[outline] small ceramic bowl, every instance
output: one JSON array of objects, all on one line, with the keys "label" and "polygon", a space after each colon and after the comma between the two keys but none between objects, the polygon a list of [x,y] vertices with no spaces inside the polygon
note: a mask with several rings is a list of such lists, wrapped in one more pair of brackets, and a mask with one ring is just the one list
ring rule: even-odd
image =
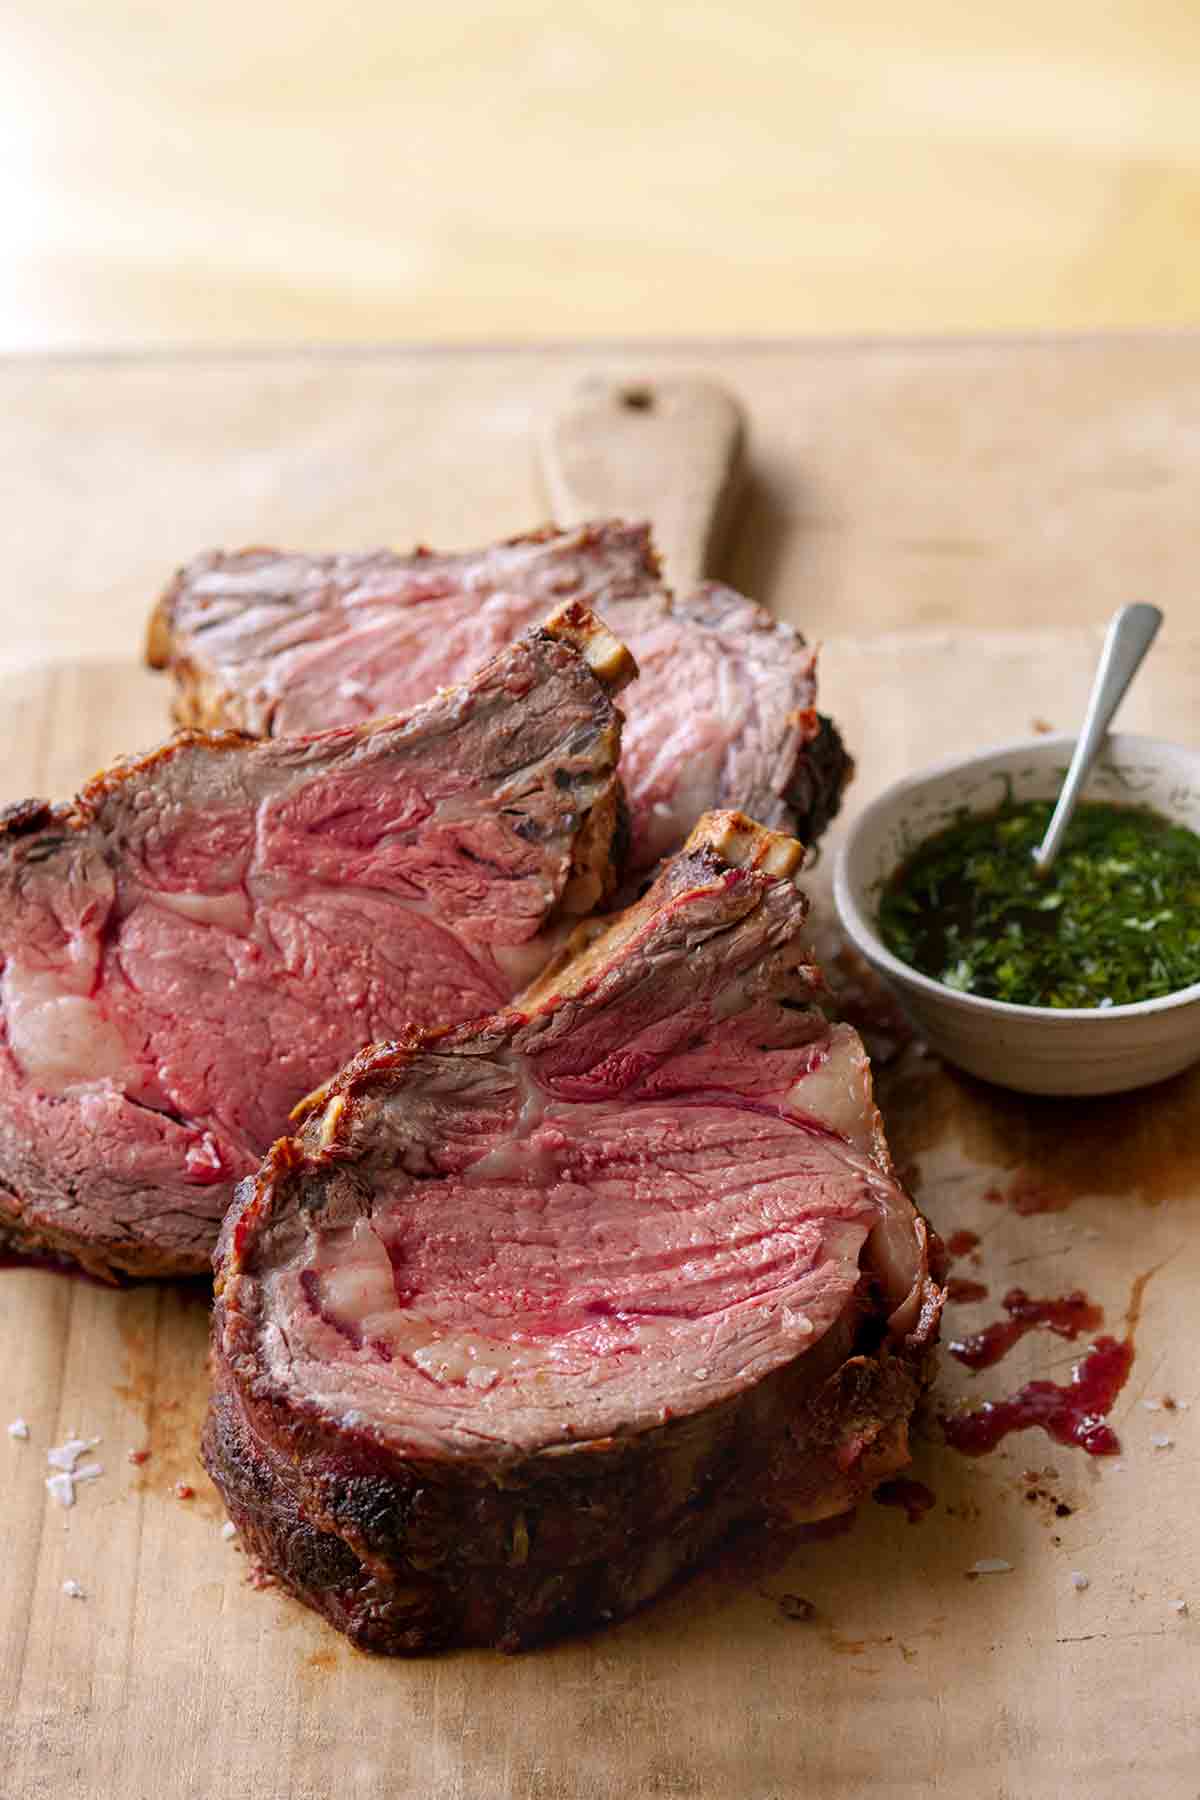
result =
[{"label": "small ceramic bowl", "polygon": [[[944,1058],[991,1082],[1032,1094],[1095,1095],[1132,1089],[1167,1078],[1200,1059],[1200,983],[1166,997],[1102,1009],[1059,1009],[1021,1006],[955,991],[897,959],[883,944],[876,929],[879,886],[912,850],[964,809],[972,813],[991,811],[1010,797],[1015,801],[1056,798],[1075,742],[1070,735],[1053,735],[998,747],[943,763],[889,786],[853,823],[836,862],[833,891],[842,923],[857,949],[894,988],[921,1037]],[[1118,734],[1108,737],[1085,791],[1085,798],[1149,807],[1200,832],[1200,751],[1156,738]]]}]

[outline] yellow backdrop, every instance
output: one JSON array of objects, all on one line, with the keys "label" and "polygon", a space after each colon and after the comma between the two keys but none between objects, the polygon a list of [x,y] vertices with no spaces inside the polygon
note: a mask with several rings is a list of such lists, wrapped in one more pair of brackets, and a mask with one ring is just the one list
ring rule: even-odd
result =
[{"label": "yellow backdrop", "polygon": [[20,0],[0,17],[6,74],[0,136],[0,342],[9,347],[328,339],[529,339],[570,336],[1069,327],[1195,321],[1200,280],[1200,9],[1190,0],[1007,0],[1001,7],[954,0],[836,0],[807,8],[779,0],[653,5],[652,0],[370,1],[336,7],[328,0]]}]

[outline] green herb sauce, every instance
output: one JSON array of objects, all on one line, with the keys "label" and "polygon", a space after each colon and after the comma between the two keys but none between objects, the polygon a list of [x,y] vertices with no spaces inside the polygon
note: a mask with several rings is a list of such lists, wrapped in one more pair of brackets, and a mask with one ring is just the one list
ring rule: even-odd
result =
[{"label": "green herb sauce", "polygon": [[1044,835],[1053,808],[1048,801],[1008,805],[984,816],[961,813],[955,822],[922,844],[885,883],[878,912],[882,940],[898,958],[952,988],[1021,1005],[1072,1008],[1108,1007],[1164,996],[1200,980],[1200,835],[1149,810],[1090,802],[1079,806],[1049,878],[1036,875],[1031,854]]}]

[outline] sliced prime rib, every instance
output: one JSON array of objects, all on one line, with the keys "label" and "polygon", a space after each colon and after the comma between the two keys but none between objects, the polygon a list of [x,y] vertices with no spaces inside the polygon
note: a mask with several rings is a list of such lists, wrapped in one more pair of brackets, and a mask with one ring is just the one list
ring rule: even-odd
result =
[{"label": "sliced prime rib", "polygon": [[814,1006],[821,980],[800,940],[807,904],[794,882],[801,846],[729,813],[705,817],[644,898],[492,1020],[368,1048],[299,1111],[300,1133],[275,1145],[257,1176],[242,1185],[221,1236],[213,1330],[214,1392],[204,1440],[204,1458],[251,1553],[289,1589],[365,1648],[404,1653],[463,1643],[519,1648],[552,1634],[627,1614],[744,1520],[814,1521],[843,1511],[907,1459],[907,1421],[928,1376],[942,1295],[929,1274],[925,1226],[893,1174],[860,1039]]},{"label": "sliced prime rib", "polygon": [[616,879],[611,853],[621,805],[617,765],[621,718],[613,697],[634,670],[627,652],[584,607],[569,603],[474,675],[407,716],[314,736],[258,742],[235,735],[183,734],[159,750],[104,771],[70,804],[26,803],[0,818],[0,1228],[29,1248],[69,1253],[96,1273],[175,1274],[206,1269],[234,1182],[254,1170],[297,1101],[365,1043],[417,1023],[475,1018],[508,1001],[554,949],[553,920],[590,911]]},{"label": "sliced prime rib", "polygon": [[629,701],[622,769],[633,817],[632,869],[645,870],[680,846],[701,811],[734,806],[811,844],[836,812],[850,765],[835,726],[816,712],[816,658],[799,633],[742,596],[714,585],[677,604],[662,586],[647,526],[608,522],[566,531],[546,530],[470,554],[295,555],[266,549],[202,555],[180,571],[154,610],[148,641],[148,660],[175,676],[175,716],[184,725],[230,726],[259,736],[312,731],[407,707],[468,670],[565,596],[596,608],[634,653],[642,675]]}]

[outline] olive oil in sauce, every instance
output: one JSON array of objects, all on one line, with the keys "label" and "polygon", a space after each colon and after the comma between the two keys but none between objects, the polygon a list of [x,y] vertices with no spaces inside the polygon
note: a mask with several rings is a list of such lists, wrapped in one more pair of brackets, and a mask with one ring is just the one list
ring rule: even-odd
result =
[{"label": "olive oil in sauce", "polygon": [[1053,809],[1050,801],[1009,804],[987,815],[962,815],[918,848],[885,883],[878,920],[883,943],[900,959],[951,988],[1020,1005],[1066,1008],[1110,1007],[1167,995],[1200,980],[1200,836],[1148,809],[1089,802],[1079,806],[1049,877],[1037,875],[1031,855],[1043,837]]}]

